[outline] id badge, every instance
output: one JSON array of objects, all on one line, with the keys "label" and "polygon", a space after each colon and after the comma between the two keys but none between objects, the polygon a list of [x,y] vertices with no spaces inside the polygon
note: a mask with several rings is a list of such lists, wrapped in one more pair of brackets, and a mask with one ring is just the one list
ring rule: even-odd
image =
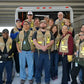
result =
[{"label": "id badge", "polygon": [[78,67],[78,63],[76,61],[75,66],[76,67]]},{"label": "id badge", "polygon": [[3,63],[3,61],[0,61],[0,63]]},{"label": "id badge", "polygon": [[25,46],[26,42],[26,41],[23,42]]}]

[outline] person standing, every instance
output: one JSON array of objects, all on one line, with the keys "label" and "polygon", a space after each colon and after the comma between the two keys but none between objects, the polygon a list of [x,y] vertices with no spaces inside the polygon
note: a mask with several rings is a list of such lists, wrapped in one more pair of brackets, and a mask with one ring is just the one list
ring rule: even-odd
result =
[{"label": "person standing", "polygon": [[50,84],[50,51],[51,47],[54,42],[54,38],[51,32],[46,29],[47,28],[47,24],[45,20],[41,20],[40,25],[40,29],[38,31],[34,33],[33,38],[33,42],[36,48],[35,52],[34,53],[35,59],[35,63],[36,69],[35,76],[36,82],[37,84],[41,84],[41,76],[43,67],[44,67],[45,73],[45,82],[46,84]]},{"label": "person standing", "polygon": [[68,32],[71,33],[74,38],[74,31],[73,27],[72,27],[69,19],[66,19],[65,22],[65,26],[66,24],[68,28]]},{"label": "person standing", "polygon": [[30,28],[30,30],[33,30],[34,24],[33,16],[33,12],[29,10],[27,14],[27,18],[29,19],[25,19],[22,24],[23,26],[24,21],[25,21],[29,22]]},{"label": "person standing", "polygon": [[51,52],[51,76],[52,80],[54,80],[58,78],[58,63],[59,59],[58,50],[60,39],[60,35],[58,33],[58,29],[57,25],[53,25],[50,29],[51,33],[52,32],[54,36],[54,44],[52,45]]},{"label": "person standing", "polygon": [[59,48],[59,53],[62,57],[62,69],[63,67],[62,74],[62,83],[60,84],[68,84],[68,81],[70,81],[69,72],[71,65],[72,58],[73,52],[73,44],[74,44],[72,35],[68,33],[68,28],[65,24],[62,29],[62,33],[63,33],[60,43]]},{"label": "person standing", "polygon": [[51,17],[49,20],[49,24],[48,25],[47,30],[51,30],[49,29],[54,25],[54,21]]},{"label": "person standing", "polygon": [[33,48],[32,35],[33,34],[32,31],[29,30],[30,27],[28,22],[26,21],[24,21],[23,26],[23,30],[20,32],[16,38],[16,40],[17,44],[16,42],[18,53],[19,51],[19,56],[20,68],[20,72],[21,84],[24,84],[26,79],[27,78],[25,68],[26,62],[27,60],[28,70],[28,76],[29,84],[33,84]]},{"label": "person standing", "polygon": [[33,30],[34,32],[39,30],[39,25],[40,21],[39,18],[35,18],[34,21],[34,26]]},{"label": "person standing", "polygon": [[2,32],[2,37],[0,37],[0,84],[3,84],[2,78],[3,74],[4,67],[6,69],[7,75],[7,79],[6,84],[12,84],[12,73],[13,65],[13,61],[12,57],[13,59],[13,55],[15,48],[15,44],[11,38],[9,37],[9,33],[8,29],[4,29]]},{"label": "person standing", "polygon": [[63,27],[65,22],[65,18],[63,18],[64,14],[63,16],[63,12],[58,12],[58,18],[55,22],[55,23],[58,27],[58,33],[62,35],[62,27]]},{"label": "person standing", "polygon": [[82,82],[80,79],[81,84],[84,84],[84,32],[80,32],[79,34],[79,38],[81,39],[77,40],[77,41],[75,45],[76,46],[76,50],[74,54],[75,55],[74,60],[73,67],[71,71],[71,73],[72,83],[70,84],[78,84],[76,79],[81,68],[82,72]]},{"label": "person standing", "polygon": [[[21,24],[22,23],[19,18],[18,20],[17,18],[16,22],[16,26],[11,30],[10,36],[12,39],[13,40],[16,42],[15,40],[17,36],[22,29]],[[20,69],[19,64],[19,55],[17,50],[17,46],[15,49],[14,55],[15,65],[16,71],[16,75],[19,76]]]}]

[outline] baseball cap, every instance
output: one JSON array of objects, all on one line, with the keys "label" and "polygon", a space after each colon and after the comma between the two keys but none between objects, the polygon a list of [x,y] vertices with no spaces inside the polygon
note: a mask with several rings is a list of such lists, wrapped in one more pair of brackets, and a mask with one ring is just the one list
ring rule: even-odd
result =
[{"label": "baseball cap", "polygon": [[16,19],[16,22],[21,21],[20,19]]},{"label": "baseball cap", "polygon": [[28,15],[33,15],[33,12],[32,11],[28,11]]},{"label": "baseball cap", "polygon": [[9,33],[8,29],[5,29],[1,32],[4,33]]}]

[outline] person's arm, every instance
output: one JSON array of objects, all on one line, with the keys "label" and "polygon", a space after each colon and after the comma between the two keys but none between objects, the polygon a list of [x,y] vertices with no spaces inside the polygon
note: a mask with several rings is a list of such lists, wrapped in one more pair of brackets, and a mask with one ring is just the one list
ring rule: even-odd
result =
[{"label": "person's arm", "polygon": [[21,51],[19,48],[19,42],[18,44],[19,40],[19,34],[18,34],[15,40],[16,41],[16,45],[18,52],[22,52]]},{"label": "person's arm", "polygon": [[37,36],[37,32],[36,31],[33,35],[33,42],[35,46],[41,48],[41,46],[42,45],[38,44],[36,36]]},{"label": "person's arm", "polygon": [[69,62],[71,62],[73,57],[73,53],[74,45],[73,37],[71,36],[69,36],[68,43],[68,48],[69,52],[67,56],[68,63]]},{"label": "person's arm", "polygon": [[33,42],[35,46],[40,48],[40,50],[42,46],[39,44],[38,43],[36,39],[33,39]]},{"label": "person's arm", "polygon": [[33,42],[35,46],[40,48],[41,50],[45,51],[45,46],[43,46],[39,44],[38,44],[36,36],[37,36],[37,32],[35,32],[33,36]]},{"label": "person's arm", "polygon": [[69,53],[67,54],[72,55],[73,55],[74,45],[73,37],[71,36],[69,36],[68,43],[68,47]]},{"label": "person's arm", "polygon": [[13,39],[15,39],[19,33],[19,32],[14,33],[14,29],[13,28],[10,34],[10,37]]},{"label": "person's arm", "polygon": [[13,55],[11,54],[14,53],[16,46],[16,44],[14,40],[12,43],[12,47],[10,51],[8,53],[9,56]]},{"label": "person's arm", "polygon": [[19,49],[19,45],[17,41],[16,46],[19,53],[22,51]]}]

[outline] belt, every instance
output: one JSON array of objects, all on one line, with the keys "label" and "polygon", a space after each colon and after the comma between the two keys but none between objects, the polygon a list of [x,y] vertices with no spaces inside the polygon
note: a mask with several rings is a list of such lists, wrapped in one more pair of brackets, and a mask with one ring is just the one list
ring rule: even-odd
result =
[{"label": "belt", "polygon": [[32,51],[30,50],[21,50],[24,51]]}]

